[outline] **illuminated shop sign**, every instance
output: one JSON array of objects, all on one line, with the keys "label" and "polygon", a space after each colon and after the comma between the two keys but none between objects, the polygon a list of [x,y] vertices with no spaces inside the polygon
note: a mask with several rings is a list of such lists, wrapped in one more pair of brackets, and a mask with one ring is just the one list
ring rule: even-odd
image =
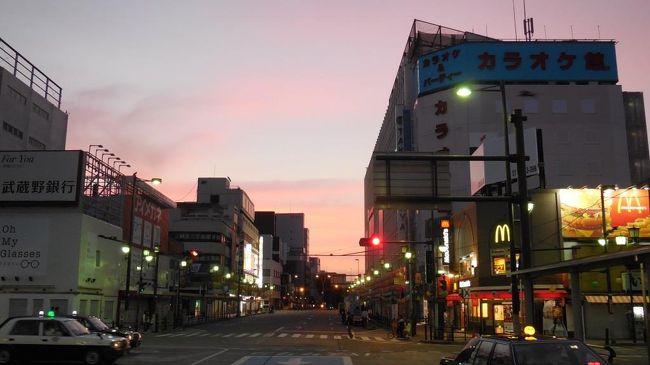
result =
[{"label": "illuminated shop sign", "polygon": [[444,89],[463,82],[494,82],[494,80],[513,81],[595,81],[614,82],[618,81],[614,42],[500,42],[469,42],[446,48],[420,57],[418,63],[419,94],[422,95]]},{"label": "illuminated shop sign", "polygon": [[504,223],[505,224],[500,224],[495,227],[494,234],[494,243],[509,243],[511,240],[511,232],[510,228],[508,224]]},{"label": "illuminated shop sign", "polygon": [[450,221],[447,219],[442,219],[440,225],[442,229],[443,247],[443,261],[446,265],[450,263]]},{"label": "illuminated shop sign", "polygon": [[562,223],[562,236],[566,238],[602,238],[604,222],[609,237],[622,236],[630,236],[627,228],[634,227],[639,228],[639,237],[650,237],[650,198],[647,190],[630,188],[629,189],[604,190],[601,194],[601,189],[560,189],[560,208]]},{"label": "illuminated shop sign", "polygon": [[469,280],[460,280],[458,286],[461,288],[466,288],[471,287],[471,281]]}]

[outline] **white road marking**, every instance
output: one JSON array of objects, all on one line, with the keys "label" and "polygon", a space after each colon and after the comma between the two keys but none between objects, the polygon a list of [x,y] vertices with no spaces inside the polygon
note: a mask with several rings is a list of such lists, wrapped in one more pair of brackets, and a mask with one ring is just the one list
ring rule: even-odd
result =
[{"label": "white road marking", "polygon": [[359,336],[359,338],[363,340],[368,341],[370,340],[370,338],[366,336]]},{"label": "white road marking", "polygon": [[191,337],[199,334],[201,332],[193,332],[195,333],[190,333],[185,336],[187,337]]},{"label": "white road marking", "polygon": [[243,333],[238,335],[234,336],[237,338],[239,338],[244,337],[250,335],[247,333]]},{"label": "white road marking", "polygon": [[262,334],[260,333],[253,333],[255,334],[250,334],[252,335],[248,336],[252,338],[260,336]]},{"label": "white road marking", "polygon": [[199,336],[199,337],[203,337],[208,336],[211,334],[209,333],[205,333],[200,335]]},{"label": "white road marking", "polygon": [[385,341],[385,339],[381,337],[374,337],[375,340],[380,341]]},{"label": "white road marking", "polygon": [[281,338],[285,337],[289,334],[285,333],[281,333],[283,334],[279,334],[278,337]]},{"label": "white road marking", "polygon": [[222,335],[222,333],[216,333],[211,336],[212,337],[218,337]]},{"label": "white road marking", "polygon": [[314,338],[314,335],[312,334],[308,334],[304,337],[309,339]]},{"label": "white road marking", "polygon": [[235,335],[235,333],[231,333],[223,336],[224,337],[233,337],[231,336]]},{"label": "white road marking", "polygon": [[329,337],[326,335],[320,335],[320,339],[326,339]]},{"label": "white road marking", "polygon": [[264,337],[273,337],[275,333],[267,333],[262,336]]},{"label": "white road marking", "polygon": [[224,350],[217,352],[202,359],[196,361],[188,365],[197,365],[203,362],[221,354],[227,351],[228,351],[228,349],[224,349]]},{"label": "white road marking", "polygon": [[294,338],[298,338],[302,335],[300,334],[294,334],[290,337]]},{"label": "white road marking", "polygon": [[339,335],[334,335],[334,339],[339,340],[340,340],[343,338]]},{"label": "white road marking", "polygon": [[165,337],[173,335],[170,333],[165,334],[158,335],[155,337]]}]

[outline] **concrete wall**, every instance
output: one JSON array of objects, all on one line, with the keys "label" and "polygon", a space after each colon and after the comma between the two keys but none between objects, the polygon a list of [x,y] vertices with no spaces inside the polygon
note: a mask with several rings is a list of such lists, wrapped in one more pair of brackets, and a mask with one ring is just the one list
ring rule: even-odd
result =
[{"label": "concrete wall", "polygon": [[[0,127],[0,150],[27,150],[44,149],[39,145],[29,141],[31,137],[42,143],[47,150],[61,150],[65,149],[68,118],[67,114],[45,99],[4,69],[0,67],[0,123],[8,123],[22,132],[22,139]],[[33,111],[34,104],[49,114],[47,119]],[[16,92],[21,95],[16,97]]]}]

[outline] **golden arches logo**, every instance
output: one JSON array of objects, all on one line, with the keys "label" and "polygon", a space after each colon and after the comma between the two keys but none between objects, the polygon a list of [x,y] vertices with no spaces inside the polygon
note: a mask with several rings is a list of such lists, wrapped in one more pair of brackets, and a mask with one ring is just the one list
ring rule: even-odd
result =
[{"label": "golden arches logo", "polygon": [[642,203],[638,195],[636,194],[632,196],[624,195],[619,196],[617,200],[617,213],[621,213],[623,211],[630,213],[632,212],[641,213],[647,209]]},{"label": "golden arches logo", "polygon": [[508,224],[499,224],[501,225],[497,225],[495,229],[494,240],[495,243],[506,242],[510,242],[511,238],[510,233],[510,228]]}]

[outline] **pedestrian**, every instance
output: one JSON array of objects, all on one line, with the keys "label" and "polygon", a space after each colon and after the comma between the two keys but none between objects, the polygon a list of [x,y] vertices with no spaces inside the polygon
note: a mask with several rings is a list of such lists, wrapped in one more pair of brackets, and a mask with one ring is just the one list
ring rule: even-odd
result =
[{"label": "pedestrian", "polygon": [[398,337],[400,338],[404,338],[405,336],[404,329],[405,331],[406,323],[404,317],[401,315],[400,314],[398,321]]}]

